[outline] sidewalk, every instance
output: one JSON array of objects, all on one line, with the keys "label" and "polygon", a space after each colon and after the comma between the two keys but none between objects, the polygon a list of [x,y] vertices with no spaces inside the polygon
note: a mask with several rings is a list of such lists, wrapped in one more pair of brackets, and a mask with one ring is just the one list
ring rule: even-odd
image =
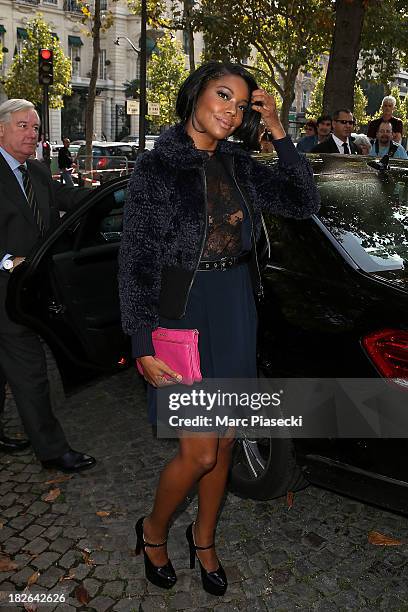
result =
[{"label": "sidewalk", "polygon": [[[372,546],[366,536],[372,529],[407,542],[407,519],[365,505],[313,487],[295,494],[293,507],[289,510],[285,498],[266,502],[243,500],[229,494],[226,499],[217,534],[217,550],[229,577],[229,589],[224,597],[217,598],[202,591],[198,567],[190,571],[184,531],[195,515],[196,499],[188,499],[176,517],[169,538],[169,553],[178,574],[178,581],[174,589],[164,592],[145,581],[142,557],[135,557],[134,522],[150,509],[159,471],[176,450],[176,442],[154,440],[147,422],[143,387],[132,369],[82,389],[68,399],[59,414],[72,447],[95,456],[99,460],[95,468],[59,481],[62,473],[44,470],[29,450],[17,455],[0,455],[0,612],[23,609],[21,604],[11,602],[16,593],[27,598],[29,593],[54,599],[54,603],[30,605],[27,610],[150,612],[181,610],[212,611],[317,611],[372,610],[408,611],[408,546]],[[22,431],[12,405],[8,411],[9,432]],[[30,581],[29,592],[23,590]]]}]

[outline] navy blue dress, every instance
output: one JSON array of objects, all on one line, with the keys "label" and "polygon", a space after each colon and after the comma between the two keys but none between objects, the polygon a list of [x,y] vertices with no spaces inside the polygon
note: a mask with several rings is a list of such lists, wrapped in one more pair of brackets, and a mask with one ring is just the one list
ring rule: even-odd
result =
[{"label": "navy blue dress", "polygon": [[[199,348],[202,378],[257,378],[256,352],[257,314],[248,263],[223,271],[197,271],[188,300],[185,316],[181,319],[160,318],[160,326],[175,329],[197,329],[199,333]],[[247,209],[240,193],[232,178],[228,173],[219,156],[215,153],[205,164],[207,191],[208,228],[206,241],[201,261],[213,261],[226,257],[239,255],[251,249],[251,228]],[[156,423],[157,390],[148,384],[148,410],[150,423]]]}]

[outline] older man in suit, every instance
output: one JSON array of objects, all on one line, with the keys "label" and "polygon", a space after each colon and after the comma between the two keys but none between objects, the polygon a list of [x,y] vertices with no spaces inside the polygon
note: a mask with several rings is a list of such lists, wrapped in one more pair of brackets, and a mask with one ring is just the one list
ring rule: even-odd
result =
[{"label": "older man in suit", "polygon": [[351,111],[347,109],[339,109],[333,115],[333,133],[323,142],[315,146],[311,151],[315,153],[327,153],[350,154],[356,154],[359,152],[350,138],[355,123],[353,115]]},{"label": "older man in suit", "polygon": [[[65,210],[84,196],[80,191],[64,187],[51,179],[48,169],[38,161],[29,159],[35,153],[40,123],[38,115],[33,104],[27,100],[13,99],[0,104],[0,337],[0,416],[4,409],[6,381],[10,386],[26,432],[37,456],[44,466],[70,472],[92,467],[95,463],[95,458],[75,451],[70,448],[60,424],[52,412],[44,351],[37,335],[27,328],[13,322],[6,311],[5,302],[9,277],[48,228],[58,221],[60,209]],[[29,442],[10,438],[4,435],[0,421],[0,449],[7,452],[24,448]]]}]

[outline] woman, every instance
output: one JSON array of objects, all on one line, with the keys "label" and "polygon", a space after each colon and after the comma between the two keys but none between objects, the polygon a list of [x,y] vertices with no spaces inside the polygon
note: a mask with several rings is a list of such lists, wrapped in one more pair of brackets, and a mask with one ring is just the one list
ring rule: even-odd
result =
[{"label": "woman", "polygon": [[371,150],[372,145],[370,140],[367,135],[363,134],[359,134],[354,138],[354,143],[357,148],[359,154],[362,155],[369,155]]},{"label": "woman", "polygon": [[[131,335],[134,354],[142,366],[149,386],[149,402],[153,404],[155,388],[180,381],[180,376],[154,355],[151,333],[159,325],[170,328],[198,329],[202,373],[204,378],[256,378],[256,311],[254,293],[260,295],[262,288],[255,248],[261,229],[261,209],[288,216],[306,218],[318,209],[318,198],[311,169],[306,159],[299,156],[279,121],[273,96],[259,88],[249,72],[236,64],[209,62],[199,68],[187,78],[179,91],[176,109],[182,122],[161,135],[153,149],[139,157],[131,180],[125,209],[119,280],[123,327]],[[172,515],[197,481],[199,508],[196,520],[187,529],[191,568],[198,557],[204,589],[216,595],[225,594],[227,578],[215,552],[214,539],[217,515],[224,492],[233,444],[232,431],[223,434],[212,432],[205,436],[180,431],[178,453],[162,471],[152,512],[136,523],[137,551],[143,550],[147,578],[159,587],[170,588],[177,579],[166,550],[167,532]],[[260,117],[272,136],[280,159],[278,167],[269,168],[254,161],[242,146],[226,140],[233,134],[250,150],[256,148]],[[221,270],[228,260],[228,270]]]}]

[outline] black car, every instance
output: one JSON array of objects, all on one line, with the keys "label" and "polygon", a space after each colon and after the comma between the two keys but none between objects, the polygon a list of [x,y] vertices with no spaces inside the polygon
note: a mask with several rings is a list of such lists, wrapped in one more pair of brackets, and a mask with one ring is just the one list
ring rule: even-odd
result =
[{"label": "black car", "polygon": [[[92,142],[92,176],[93,182],[106,182],[115,178],[131,173],[134,167],[138,152],[136,145],[132,143],[114,142]],[[84,176],[88,169],[87,167],[86,146],[81,144],[77,154],[77,159],[78,171]]]},{"label": "black car", "polygon": [[[394,160],[388,168],[363,156],[310,156],[322,199],[322,207],[318,215],[303,221],[273,217],[265,217],[269,243],[260,243],[264,272],[265,299],[260,308],[259,360],[261,372],[268,377],[386,377],[408,380],[408,163]],[[63,218],[59,227],[47,237],[10,278],[8,306],[13,318],[37,330],[52,350],[63,378],[67,383],[80,372],[109,371],[122,367],[129,357],[129,343],[121,332],[117,291],[117,256],[122,227],[122,210],[128,178],[123,177],[93,191],[82,204]],[[408,443],[405,438],[389,440],[343,439],[271,439],[238,439],[235,448],[230,481],[231,489],[239,495],[262,499],[273,498],[298,489],[310,482],[400,511],[408,511]],[[277,163],[271,155],[260,157],[265,164]]]}]

